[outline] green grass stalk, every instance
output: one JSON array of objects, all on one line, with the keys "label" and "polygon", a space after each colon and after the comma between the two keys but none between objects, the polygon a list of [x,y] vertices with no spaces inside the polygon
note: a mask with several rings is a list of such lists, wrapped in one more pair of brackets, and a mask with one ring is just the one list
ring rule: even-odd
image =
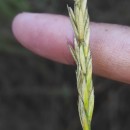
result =
[{"label": "green grass stalk", "polygon": [[89,21],[89,17],[87,9],[87,0],[75,0],[74,7],[74,11],[69,7],[68,6],[68,10],[70,18],[74,31],[75,34],[74,39],[74,47],[73,49],[70,45],[70,50],[75,61],[77,66],[76,76],[77,80],[77,86],[79,97],[78,101],[78,105],[79,115],[81,123],[83,130],[91,130],[91,122],[93,113],[94,103],[94,91],[92,79],[92,60],[89,43],[90,31]]}]

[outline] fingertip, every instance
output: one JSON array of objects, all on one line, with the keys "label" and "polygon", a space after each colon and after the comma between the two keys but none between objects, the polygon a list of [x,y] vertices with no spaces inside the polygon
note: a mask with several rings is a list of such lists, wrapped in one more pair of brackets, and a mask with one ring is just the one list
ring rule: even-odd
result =
[{"label": "fingertip", "polygon": [[12,31],[16,39],[17,38],[16,34],[17,36],[17,30],[18,32],[17,28],[18,22],[19,24],[19,19],[21,16],[22,14],[23,16],[23,13],[19,13],[21,14],[16,15],[13,20],[12,23]]},{"label": "fingertip", "polygon": [[29,39],[30,36],[28,31],[32,29],[30,28],[29,30],[29,25],[27,24],[30,24],[31,16],[33,14],[24,12],[22,13],[21,13],[15,16],[12,22],[12,31],[14,35],[14,36],[19,43],[23,45],[23,46],[27,48],[29,47],[29,43],[27,42],[30,42]]},{"label": "fingertip", "polygon": [[16,39],[18,40],[19,38],[20,29],[22,25],[21,23],[23,23],[23,21],[26,17],[26,14],[29,14],[24,12],[22,13],[21,13],[15,16],[12,22],[12,31]]},{"label": "fingertip", "polygon": [[68,64],[74,64],[72,57],[68,48],[68,42],[73,42],[73,32],[71,24],[69,20],[66,16],[56,15],[47,14],[33,13],[20,13],[22,14],[18,14],[14,19],[12,23],[12,30],[15,37],[23,46],[39,55],[52,60],[63,63]]}]

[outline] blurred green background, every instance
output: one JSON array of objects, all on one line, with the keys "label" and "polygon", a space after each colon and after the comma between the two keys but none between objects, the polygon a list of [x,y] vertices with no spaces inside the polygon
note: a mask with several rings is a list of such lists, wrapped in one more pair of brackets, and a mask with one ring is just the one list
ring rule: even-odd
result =
[{"label": "blurred green background", "polygon": [[[75,76],[75,68],[72,66],[68,66],[56,63],[42,58],[30,52],[22,47],[15,39],[11,31],[11,24],[13,19],[18,13],[30,11],[31,12],[55,13],[59,14],[68,15],[66,7],[67,3],[68,4],[73,7],[73,0],[6,0],[0,0],[0,129],[3,130],[81,130],[81,127],[78,115],[77,106],[77,94]],[[92,130],[126,130],[130,129],[130,89],[129,85],[106,79],[100,77],[94,76],[95,96],[95,108],[93,120],[92,125]],[[90,16],[92,21],[103,22],[116,23],[120,24],[129,25],[130,23],[130,0],[89,0],[88,4]]]}]

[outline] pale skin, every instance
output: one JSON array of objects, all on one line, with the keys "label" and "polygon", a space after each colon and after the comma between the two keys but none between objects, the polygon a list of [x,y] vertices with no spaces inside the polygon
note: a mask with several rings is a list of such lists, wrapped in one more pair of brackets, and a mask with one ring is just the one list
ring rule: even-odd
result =
[{"label": "pale skin", "polygon": [[[21,13],[15,17],[13,21],[12,28],[14,35],[19,42],[25,47],[35,53],[41,56],[49,59],[55,61],[62,63],[71,65],[75,64],[68,47],[68,44],[73,44],[73,31],[69,18],[65,16],[57,15],[46,14],[30,13]],[[130,83],[130,27],[113,24],[97,23],[91,23],[90,26],[90,43],[91,51],[93,62],[93,73],[100,76],[126,83]]]}]

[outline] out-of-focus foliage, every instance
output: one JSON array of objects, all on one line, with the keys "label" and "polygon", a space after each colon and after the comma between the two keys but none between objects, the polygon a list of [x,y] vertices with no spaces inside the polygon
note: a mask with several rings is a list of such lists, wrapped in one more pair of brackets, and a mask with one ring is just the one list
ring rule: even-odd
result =
[{"label": "out-of-focus foliage", "polygon": [[22,11],[23,9],[27,11],[28,9],[29,11],[30,6],[28,1],[26,0],[1,0],[0,3],[0,14],[4,21],[5,19],[7,23],[7,21],[11,18],[12,18],[12,16],[18,12]]},{"label": "out-of-focus foliage", "polygon": [[11,29],[11,25],[13,17],[18,13],[24,11],[28,11],[32,8],[31,7],[28,1],[26,0],[0,0],[0,19],[1,17],[0,24],[0,51],[5,52],[14,53],[18,53],[22,51],[22,49],[18,47],[20,46],[17,44],[15,44],[15,42],[12,36]]}]

